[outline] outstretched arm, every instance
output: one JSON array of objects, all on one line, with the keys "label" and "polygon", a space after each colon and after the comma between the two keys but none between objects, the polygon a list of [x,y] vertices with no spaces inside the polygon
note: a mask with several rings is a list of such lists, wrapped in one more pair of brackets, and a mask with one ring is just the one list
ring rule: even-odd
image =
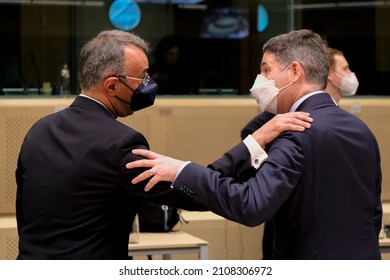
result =
[{"label": "outstretched arm", "polygon": [[[146,179],[150,179],[145,187],[145,191],[149,191],[155,184],[161,181],[173,182],[181,169],[186,165],[184,161],[161,155],[151,151],[136,149],[132,153],[148,158],[132,162],[125,164],[127,169],[144,167],[142,168],[149,168],[132,180],[133,183],[137,183]],[[303,131],[311,126],[310,124],[313,120],[308,113],[300,112],[291,112],[289,113],[277,115],[253,133],[252,135],[259,145],[264,149],[265,145],[271,142],[283,132],[288,130],[297,131]]]}]

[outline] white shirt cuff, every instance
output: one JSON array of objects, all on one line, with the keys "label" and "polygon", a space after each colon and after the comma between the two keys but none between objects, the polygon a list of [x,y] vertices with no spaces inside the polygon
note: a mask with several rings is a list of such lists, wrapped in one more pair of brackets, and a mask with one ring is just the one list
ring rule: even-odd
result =
[{"label": "white shirt cuff", "polygon": [[[176,175],[175,179],[175,181],[177,177],[181,172],[185,166],[191,162],[192,161],[187,161],[183,163],[179,169]],[[171,189],[175,188],[173,186],[173,184],[175,182],[172,182]]]},{"label": "white shirt cuff", "polygon": [[253,167],[257,169],[259,169],[261,165],[268,157],[267,153],[266,153],[254,138],[252,135],[248,135],[243,141],[244,145],[245,144],[249,151],[251,156],[251,162]]}]

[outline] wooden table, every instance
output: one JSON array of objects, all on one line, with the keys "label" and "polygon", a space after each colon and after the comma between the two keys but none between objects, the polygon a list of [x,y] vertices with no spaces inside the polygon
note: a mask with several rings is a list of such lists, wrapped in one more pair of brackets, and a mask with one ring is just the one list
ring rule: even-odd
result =
[{"label": "wooden table", "polygon": [[390,253],[390,238],[381,238],[383,239],[379,239],[379,241],[380,249],[381,253]]},{"label": "wooden table", "polygon": [[163,255],[163,259],[167,260],[171,259],[171,254],[186,253],[198,253],[199,259],[204,260],[208,260],[208,242],[187,233],[183,232],[169,232],[165,233],[140,233],[138,243],[129,243],[128,248],[128,256],[147,255]]}]

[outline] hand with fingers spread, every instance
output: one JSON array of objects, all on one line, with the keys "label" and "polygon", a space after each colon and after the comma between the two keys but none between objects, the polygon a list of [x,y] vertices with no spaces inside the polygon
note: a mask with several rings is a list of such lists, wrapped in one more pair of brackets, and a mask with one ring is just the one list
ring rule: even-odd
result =
[{"label": "hand with fingers spread", "polygon": [[149,191],[154,185],[161,181],[172,182],[175,180],[177,173],[185,162],[180,160],[175,159],[165,156],[159,154],[148,150],[138,149],[134,149],[132,152],[137,155],[142,156],[148,158],[140,160],[131,162],[126,164],[126,168],[130,169],[133,168],[140,168],[138,167],[148,168],[147,170],[141,173],[131,181],[134,185],[146,179],[150,179],[145,187],[145,191]]},{"label": "hand with fingers spread", "polygon": [[274,117],[258,129],[252,135],[263,149],[267,144],[271,142],[283,132],[288,130],[295,131],[303,131],[307,128],[310,128],[312,120],[309,113],[301,112],[288,112],[290,113],[279,114]]}]

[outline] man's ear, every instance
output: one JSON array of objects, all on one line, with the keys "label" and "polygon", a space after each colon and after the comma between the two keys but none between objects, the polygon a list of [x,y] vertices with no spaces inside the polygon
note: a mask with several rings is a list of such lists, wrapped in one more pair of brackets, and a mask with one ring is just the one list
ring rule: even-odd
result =
[{"label": "man's ear", "polygon": [[103,83],[103,87],[106,92],[111,96],[115,96],[116,95],[115,91],[117,87],[118,78],[114,77],[108,77]]},{"label": "man's ear", "polygon": [[332,82],[333,80],[333,78],[331,74],[330,75],[330,70],[328,73],[327,80],[328,82]]},{"label": "man's ear", "polygon": [[291,68],[293,72],[293,82],[295,82],[299,80],[304,74],[304,70],[299,62],[295,61],[294,60],[291,64]]}]

